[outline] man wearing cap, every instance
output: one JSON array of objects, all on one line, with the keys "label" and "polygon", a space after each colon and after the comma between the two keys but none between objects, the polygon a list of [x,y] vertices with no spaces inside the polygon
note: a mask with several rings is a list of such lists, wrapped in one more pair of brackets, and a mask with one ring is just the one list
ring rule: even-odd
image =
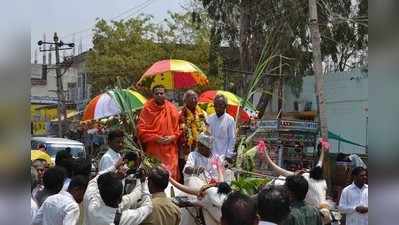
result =
[{"label": "man wearing cap", "polygon": [[213,181],[217,181],[220,179],[218,175],[221,168],[221,162],[219,157],[212,154],[213,138],[209,136],[204,133],[201,133],[198,138],[198,146],[196,150],[191,152],[188,156],[185,167],[184,167],[183,171],[186,176],[185,177],[192,175],[198,175],[204,178],[209,182],[213,180]]}]

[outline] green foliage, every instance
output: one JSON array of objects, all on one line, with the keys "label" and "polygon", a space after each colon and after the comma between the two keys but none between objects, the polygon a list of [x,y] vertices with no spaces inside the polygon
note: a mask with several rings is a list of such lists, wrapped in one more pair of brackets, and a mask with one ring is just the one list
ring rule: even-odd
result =
[{"label": "green foliage", "polygon": [[91,80],[93,88],[93,93],[97,94],[102,92],[107,88],[113,87],[116,83],[116,77],[119,76],[125,85],[130,85],[139,79],[144,71],[154,62],[162,58],[163,56],[160,46],[156,45],[152,37],[156,34],[156,27],[150,21],[152,17],[145,17],[142,16],[130,19],[126,21],[113,21],[109,24],[104,20],[99,20],[96,25],[94,31],[93,43],[94,45],[93,49],[89,52],[88,57],[87,67]]},{"label": "green foliage", "polygon": [[[278,53],[291,58],[295,58],[296,62],[288,72],[296,71],[299,75],[312,70],[311,63],[311,54],[310,35],[308,31],[308,25],[309,16],[308,1],[284,0],[199,0],[207,11],[209,15],[218,25],[218,29],[221,33],[223,39],[229,43],[231,47],[238,47],[243,44],[245,44],[246,49],[242,49],[240,57],[249,57],[252,64],[250,68],[254,67],[260,56],[259,46],[263,46],[266,38],[272,33],[278,33],[278,38],[274,40],[274,44],[278,47]],[[318,12],[319,16],[320,30],[322,37],[322,54],[323,60],[330,56],[339,70],[344,70],[349,68],[346,64],[347,59],[354,55],[354,52],[366,50],[368,42],[368,0],[357,0],[353,1],[345,0],[324,0],[318,2]],[[243,42],[240,40],[247,40]]]},{"label": "green foliage", "polygon": [[256,145],[254,148],[252,145],[252,140],[258,131],[259,130],[255,130],[253,133],[245,137],[240,138],[239,143],[237,147],[237,157],[235,165],[236,168],[251,172],[255,169],[255,159],[257,150]]},{"label": "green foliage", "polygon": [[[308,1],[284,0],[199,0],[217,26],[215,30],[219,31],[223,41],[231,47],[240,48],[240,69],[246,71],[253,71],[258,60],[262,55],[260,46],[264,46],[265,40],[269,39],[277,51],[272,54],[279,54],[296,60],[290,62],[288,67],[283,67],[282,74],[297,74],[296,78],[289,78],[288,84],[297,96],[300,92],[302,81],[301,76],[308,74],[313,74],[311,41],[309,30],[309,14]],[[358,54],[367,56],[368,46],[368,0],[324,0],[318,2],[319,21],[321,36],[321,51],[323,61],[332,62],[333,69],[341,71],[348,70],[365,63]],[[270,99],[267,94],[263,94],[257,108],[262,116]],[[261,79],[262,89],[273,93],[273,79]],[[244,86],[240,82],[236,82],[239,94],[246,87],[250,86],[249,79],[244,81]],[[278,60],[273,60],[266,69],[267,72],[278,65]]]},{"label": "green foliage", "polygon": [[[106,89],[112,88],[117,82],[116,77],[120,77],[121,82],[123,86],[128,86],[135,85],[145,71],[155,62],[164,59],[183,59],[192,62],[202,70],[208,72],[209,38],[209,27],[204,25],[199,28],[196,24],[192,22],[190,13],[169,13],[170,18],[165,20],[166,26],[157,25],[152,22],[152,17],[143,15],[127,20],[107,22],[104,20],[98,20],[94,30],[93,43],[94,45],[87,58],[87,69],[90,77],[94,95],[101,93]],[[202,21],[206,21],[205,15],[201,15]]]},{"label": "green foliage", "polygon": [[252,177],[247,177],[241,176],[236,180],[232,181],[231,185],[233,190],[235,191],[239,191],[242,193],[250,196],[256,194],[262,186],[263,186],[270,181],[268,179]]},{"label": "green foliage", "polygon": [[152,167],[160,164],[160,161],[150,156],[145,155],[141,145],[137,138],[138,136],[137,134],[136,123],[138,115],[138,110],[131,108],[126,100],[122,91],[122,85],[118,76],[117,79],[117,84],[113,91],[114,92],[113,99],[117,102],[121,112],[125,112],[120,116],[120,122],[115,125],[119,125],[119,128],[122,128],[124,132],[124,144],[125,146],[124,153],[129,152],[135,152],[139,157],[143,159],[142,166],[147,170]]},{"label": "green foliage", "polygon": [[[319,21],[323,21],[320,24],[320,31],[322,39],[321,45],[322,55],[324,59],[330,57],[334,65],[335,71],[343,71],[357,67],[362,63],[359,58],[357,58],[356,54],[367,50],[368,42],[368,3],[364,0],[348,1],[338,0],[323,0],[319,5]],[[350,61],[354,61],[354,63],[349,63]],[[351,2],[355,3],[353,6]]]}]

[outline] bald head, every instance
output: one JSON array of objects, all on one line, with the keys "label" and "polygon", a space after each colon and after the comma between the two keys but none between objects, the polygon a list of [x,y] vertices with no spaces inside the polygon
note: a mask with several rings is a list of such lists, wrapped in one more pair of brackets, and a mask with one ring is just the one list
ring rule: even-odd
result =
[{"label": "bald head", "polygon": [[195,110],[196,107],[198,102],[198,96],[196,92],[192,90],[187,90],[189,91],[186,91],[183,97],[183,99],[185,106],[191,110]]}]

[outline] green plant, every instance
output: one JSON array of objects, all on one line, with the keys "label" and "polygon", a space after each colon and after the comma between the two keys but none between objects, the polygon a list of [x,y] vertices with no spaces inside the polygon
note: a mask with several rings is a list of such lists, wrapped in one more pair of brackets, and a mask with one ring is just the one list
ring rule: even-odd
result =
[{"label": "green plant", "polygon": [[125,135],[124,136],[125,152],[134,152],[139,155],[139,157],[143,159],[142,163],[143,169],[148,169],[152,167],[160,164],[160,161],[150,156],[146,156],[139,141],[137,138],[137,132],[136,123],[138,115],[138,109],[132,109],[129,105],[126,99],[124,92],[122,91],[122,87],[120,78],[118,76],[117,81],[117,86],[113,89],[114,93],[114,96],[111,95],[118,104],[120,108],[121,113],[120,118],[120,123],[119,123],[123,130]]},{"label": "green plant", "polygon": [[234,191],[238,191],[244,194],[248,195],[252,195],[258,192],[260,188],[261,187],[267,183],[269,182],[269,180],[265,178],[250,177],[246,176],[241,176],[236,180],[232,181],[231,186],[232,184],[232,188]]},{"label": "green plant", "polygon": [[[253,77],[251,81],[245,97],[238,107],[236,118],[236,122],[239,115],[240,107],[247,104],[256,92],[258,86],[264,75],[267,68],[269,68],[274,58],[278,57],[278,55],[273,53],[277,52],[276,51],[275,46],[272,45],[272,39],[267,39],[265,44],[263,47],[261,55],[255,69]],[[241,139],[238,146],[237,151],[237,160],[235,166],[240,170],[243,162],[243,155],[245,151],[246,146],[248,146],[251,140],[257,131],[245,138],[246,139]],[[272,68],[269,72],[276,70],[278,67]],[[272,93],[267,93],[270,94]],[[238,122],[237,125],[238,127]]]}]

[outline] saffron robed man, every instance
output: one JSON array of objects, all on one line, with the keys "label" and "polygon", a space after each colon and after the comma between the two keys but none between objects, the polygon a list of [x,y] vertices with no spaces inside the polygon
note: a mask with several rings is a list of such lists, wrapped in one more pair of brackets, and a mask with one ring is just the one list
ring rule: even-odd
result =
[{"label": "saffron robed man", "polygon": [[143,109],[140,114],[138,125],[138,135],[141,142],[144,146],[144,151],[148,154],[160,160],[165,166],[173,178],[179,180],[178,163],[178,155],[177,140],[180,134],[179,123],[179,114],[174,104],[169,101],[165,98],[165,88],[160,85],[154,87],[152,91],[153,94],[153,98],[146,102]]}]

